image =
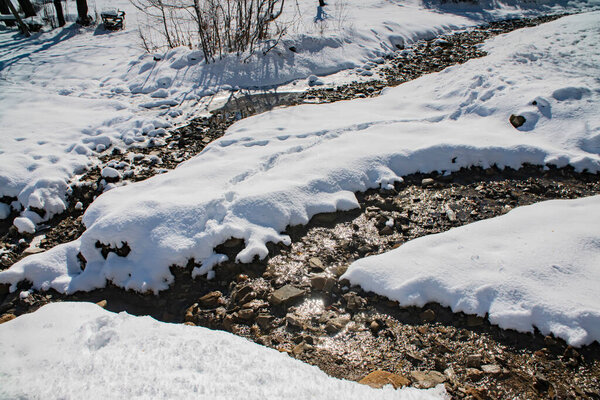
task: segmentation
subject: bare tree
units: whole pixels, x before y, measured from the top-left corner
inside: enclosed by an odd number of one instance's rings
[[[66,24],[62,6],[61,0],[53,0],[54,6],[55,6],[58,24],[61,27],[65,25]]]
[[[91,23],[91,19],[89,15],[88,14],[88,9],[87,0],[76,0],[76,3],[78,15],[77,23],[81,25],[87,26]]]
[[[149,38],[153,32],[162,38],[161,43],[155,43],[155,48],[164,45],[170,48],[182,45],[196,46],[202,50],[206,62],[212,62],[227,53],[235,53],[254,52],[258,43],[273,37],[280,38],[285,31],[283,26],[274,26],[275,22],[282,14],[285,0],[131,0],[135,7],[143,11],[151,22],[146,30],[139,30],[146,48],[154,41]],[[160,26],[160,30],[155,29]]]
[[[29,30],[27,26],[23,21],[11,1],[12,0],[5,0],[7,6],[15,18],[18,25],[20,29],[27,38],[31,35]]]
[[[36,16],[36,12],[30,0],[18,0],[21,9],[25,15],[25,17],[29,17]]]

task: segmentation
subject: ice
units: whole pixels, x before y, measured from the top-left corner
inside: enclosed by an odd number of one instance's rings
[[[428,390],[409,388],[395,390],[389,385],[381,389],[373,389],[367,386],[330,377],[316,367],[305,364],[284,354],[222,331],[213,331],[203,328],[157,322],[149,317],[135,317],[124,313],[114,314],[88,303],[53,303],[45,306],[33,313],[21,316],[0,326],[0,398],[89,399],[122,399],[141,398],[164,399],[321,399],[340,400],[366,398],[409,400],[444,399],[446,394],[443,386]]]
[[[555,200],[517,208],[502,216],[453,229],[447,232],[415,239],[390,252],[362,259],[353,263],[342,277],[365,289],[397,301],[403,306],[422,306],[431,301],[450,307],[453,311],[482,316],[488,315],[490,322],[506,329],[531,332],[536,328],[544,335],[552,334],[577,347],[600,340],[600,301],[596,284],[600,279],[600,196],[587,198],[574,200]]]

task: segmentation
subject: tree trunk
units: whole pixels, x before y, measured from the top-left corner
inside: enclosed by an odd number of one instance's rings
[[[66,24],[62,7],[61,0],[55,0],[53,1],[56,11],[58,23],[60,27],[64,26]]]
[[[90,21],[88,17],[88,9],[87,0],[76,0],[77,9],[78,13],[78,18],[77,22],[81,25],[89,25]]]
[[[21,30],[26,37],[30,37],[30,33],[29,30],[27,26],[23,21],[12,3],[11,0],[6,0],[6,4],[16,19],[18,25]]]
[[[30,0],[18,0],[18,2],[20,6],[26,17],[29,17],[36,16],[36,13]]]
[[[5,1],[8,1],[6,0],[0,0],[0,14],[5,15],[12,15],[12,14]],[[4,21],[7,27],[12,27],[16,25],[17,24],[13,21]]]

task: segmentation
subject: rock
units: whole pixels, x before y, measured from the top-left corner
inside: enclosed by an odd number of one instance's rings
[[[46,250],[36,247],[28,247],[27,249],[23,251],[22,256],[24,257],[35,254],[41,253],[45,251]]]
[[[294,354],[296,356],[300,355],[300,354],[313,348],[314,347],[304,342],[301,342],[292,348],[292,354]]]
[[[231,238],[227,240],[223,243],[223,247],[231,249],[232,248],[240,247],[245,244],[244,239],[236,238]]]
[[[321,272],[325,270],[324,264],[322,262],[319,258],[313,257],[308,260],[309,265],[312,270],[319,272]]]
[[[484,321],[484,319],[478,316],[474,315],[467,315],[466,322],[467,326],[470,327],[474,327],[483,325]]]
[[[351,292],[344,295],[343,296],[347,303],[347,308],[350,310],[357,310],[363,308],[367,303],[366,299],[362,298],[355,293]]]
[[[347,325],[350,320],[350,318],[346,316],[340,316],[342,317],[338,317],[330,319],[326,324],[325,329],[327,333],[332,334],[337,332],[341,330]]]
[[[259,313],[255,320],[255,321],[258,325],[263,331],[268,331],[273,328],[274,324],[274,316],[271,315],[267,313]]]
[[[369,328],[373,333],[377,333],[381,328],[381,326],[376,322],[378,321],[372,321],[369,326]]]
[[[9,285],[7,284],[0,284],[0,299],[3,299],[1,298],[9,293]]]
[[[386,225],[380,230],[379,234],[385,236],[392,235],[394,232],[393,228],[387,225]]]
[[[473,382],[477,382],[483,378],[484,372],[478,369],[474,368],[467,368],[466,372],[467,374],[467,379]]]
[[[511,123],[513,127],[518,128],[523,125],[526,121],[525,117],[524,117],[520,115],[516,115],[512,114],[509,118],[509,122]]]
[[[234,318],[236,317],[235,313],[231,314],[229,314],[224,318],[223,322],[223,326],[226,330],[231,332],[233,327],[234,322]]]
[[[288,313],[286,316],[286,326],[291,327],[299,329],[304,329],[304,323],[302,319],[297,315],[292,313]]]
[[[16,318],[17,317],[13,314],[9,314],[11,313],[7,314],[3,314],[1,317],[0,315],[0,324],[2,324],[6,322],[10,321]]]
[[[481,365],[481,370],[485,373],[493,375],[501,374],[502,370],[500,366],[496,364],[483,364],[485,365]]]
[[[466,366],[472,368],[480,368],[482,361],[482,356],[480,355],[468,355],[466,359]]]
[[[211,307],[216,307],[221,304],[221,300],[222,294],[220,291],[213,291],[201,297],[198,301],[201,306],[210,308]]]
[[[377,370],[370,373],[359,381],[360,385],[361,384],[367,385],[373,388],[381,388],[386,385],[392,385],[396,389],[401,388],[410,384],[410,380],[403,376],[386,371],[381,370]]]
[[[429,309],[424,311],[423,311],[420,316],[423,322],[431,322],[435,320],[436,316],[435,312],[433,310]]]
[[[272,293],[269,298],[269,302],[275,305],[279,305],[291,302],[303,296],[305,292],[298,288],[291,285],[285,285]]]
[[[420,371],[413,371],[409,374],[417,387],[424,389],[432,388],[446,381],[446,376],[440,372],[434,371],[426,371],[428,372]]]
[[[335,278],[325,273],[322,273],[311,276],[311,287],[316,290],[323,291],[330,291],[333,287],[335,283]]]
[[[428,187],[434,184],[434,179],[430,178],[424,178],[421,183],[422,187]]]
[[[238,319],[245,321],[249,321],[253,320],[255,316],[255,312],[253,309],[249,308],[245,308],[237,312],[238,316],[237,314]]]
[[[102,308],[106,308],[107,304],[107,300],[102,300],[98,302],[95,304]]]
[[[196,326],[193,322],[189,321],[185,321],[183,325],[192,326]]]

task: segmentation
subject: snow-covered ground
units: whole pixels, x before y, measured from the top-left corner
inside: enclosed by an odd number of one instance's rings
[[[428,390],[409,388],[394,390],[391,386],[375,389],[353,382],[331,378],[317,368],[303,363],[275,350],[263,347],[229,333],[204,328],[162,323],[147,317],[134,317],[125,313],[114,314],[88,303],[56,303],[45,306],[34,313],[22,316],[0,326],[0,398],[57,399],[142,399],[205,399],[355,399],[362,398],[422,400],[446,398],[443,386]]]
[[[579,346],[600,340],[600,300],[598,286],[600,279],[600,195],[587,198],[574,200],[553,200],[515,209],[502,216],[453,229],[446,232],[413,240],[393,251],[355,261],[343,277],[365,289],[398,301],[402,305],[422,306],[431,301],[451,307],[453,311],[483,316],[488,314],[490,322],[504,328],[530,333],[535,325],[542,334],[552,334],[566,340],[570,345]]]
[[[172,280],[169,265],[185,265],[190,257],[203,265],[193,273],[206,274],[226,256],[214,253],[214,247],[231,237],[245,239],[246,248],[238,254],[238,261],[246,262],[267,256],[267,241],[290,243],[283,232],[288,225],[305,224],[316,213],[346,210],[359,206],[353,192],[388,185],[408,174],[419,171],[453,171],[468,165],[520,167],[521,163],[571,165],[578,169],[600,170],[600,93],[596,74],[600,50],[596,43],[600,14],[596,12],[567,17],[538,27],[518,31],[494,39],[485,46],[490,55],[408,83],[387,91],[379,97],[324,105],[307,105],[274,111],[238,122],[219,140],[211,144],[202,153],[168,173],[102,194],[86,211],[83,221],[87,229],[78,240],[27,258],[0,273],[0,281],[12,283],[28,278],[37,288],[71,292],[105,286],[107,279],[122,287],[143,291],[165,290]],[[132,252],[125,258],[111,252],[105,260],[96,246],[98,241],[116,248],[127,242]],[[512,113],[526,115],[527,123],[517,130],[507,120]],[[82,272],[77,255],[80,251],[88,263]]]
[[[67,185],[73,176],[94,163],[97,156],[113,146],[143,145],[154,130],[182,121],[205,104],[203,97],[227,88],[277,85],[314,74],[330,74],[343,69],[359,67],[358,73],[369,74],[368,69],[361,68],[396,49],[396,45],[405,44],[440,33],[481,23],[488,20],[543,13],[598,8],[598,0],[529,3],[515,2],[484,2],[480,5],[441,6],[417,0],[398,1],[370,0],[348,4],[339,0],[332,0],[326,10],[331,16],[323,22],[315,23],[316,0],[289,2],[282,20],[289,22],[289,32],[280,44],[265,56],[260,54],[240,63],[236,57],[227,57],[213,64],[205,65],[198,51],[180,47],[156,57],[143,53],[138,36],[138,12],[125,0],[98,0],[91,8],[119,7],[127,12],[125,31],[108,33],[99,28],[83,29],[72,25],[25,39],[8,30],[0,31],[0,125],[3,141],[0,147],[0,196],[19,197],[12,207],[24,211],[18,225],[24,230],[32,230],[34,226],[64,210]],[[0,218],[6,218],[10,210],[8,204],[0,203]],[[75,13],[74,2],[68,2],[67,13]],[[47,213],[41,217],[31,209],[44,209]],[[297,47],[296,54],[287,49],[291,46]]]

